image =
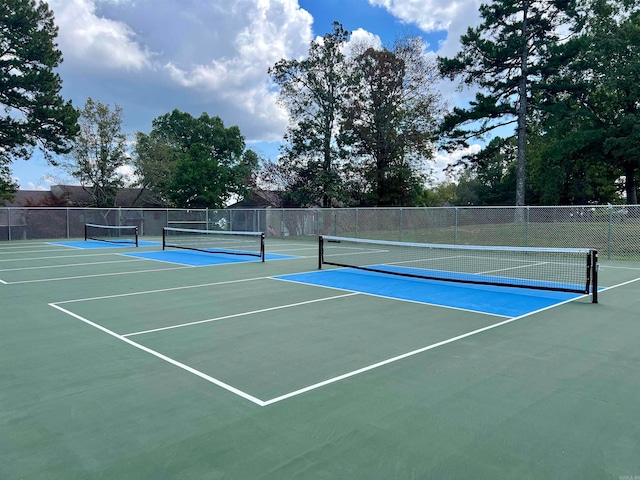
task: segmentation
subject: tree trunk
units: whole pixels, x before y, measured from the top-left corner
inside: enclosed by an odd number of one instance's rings
[[[518,114],[517,137],[517,168],[516,191],[516,206],[525,206],[526,163],[526,132],[527,110],[527,78],[528,70],[527,66],[528,58],[528,44],[527,40],[528,32],[527,23],[528,7],[528,3],[524,2],[523,14],[522,41],[521,68],[519,84],[519,103]]]

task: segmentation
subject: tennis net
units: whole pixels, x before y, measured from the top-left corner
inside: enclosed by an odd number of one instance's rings
[[[247,232],[225,231],[205,230],[163,227],[163,250],[169,248],[175,248],[193,250],[211,253],[219,253],[235,255],[245,255],[259,257],[263,262],[265,258],[264,240],[265,236],[263,232]]]
[[[561,249],[427,244],[395,242],[328,236],[321,236],[319,240],[319,270],[323,264],[344,267],[350,267],[388,274],[447,281],[480,284],[592,294],[592,301],[597,304],[597,251],[590,249]]]
[[[138,246],[138,228],[135,226],[119,226],[107,225],[85,224],[85,241],[92,240],[121,244],[129,244]]]

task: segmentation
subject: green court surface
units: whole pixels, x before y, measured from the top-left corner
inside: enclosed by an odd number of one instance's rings
[[[158,246],[76,249],[41,241],[0,242],[0,479],[199,479],[383,479],[640,479],[640,262],[601,261],[599,304],[584,296],[514,318],[359,292],[357,279],[349,289],[284,281],[282,277],[317,270],[317,243],[269,238],[266,253],[293,256],[259,262],[190,266],[125,255],[129,253],[158,251]],[[444,290],[434,295],[456,295],[456,289]]]

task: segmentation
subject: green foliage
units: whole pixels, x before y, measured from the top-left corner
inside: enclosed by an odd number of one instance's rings
[[[589,4],[585,32],[560,47],[558,55],[567,60],[565,67],[548,81],[547,94],[542,96],[545,113],[540,120],[550,152],[548,164],[563,156],[563,162],[571,162],[580,166],[585,185],[591,185],[591,191],[572,181],[572,189],[587,192],[597,200],[610,200],[615,179],[624,178],[624,192],[629,203],[638,203],[637,177],[640,172],[640,117],[637,110],[640,105],[640,8],[634,3],[627,9],[627,2],[612,0],[595,0]]]
[[[61,52],[56,48],[55,40],[57,33],[53,13],[45,3],[32,0],[3,0],[0,4],[0,105],[4,113],[0,118],[0,166],[6,166],[15,158],[29,159],[36,144],[40,147],[49,161],[54,164],[51,153],[61,154],[70,152],[72,141],[78,130],[77,122],[78,114],[70,102],[65,103],[59,94],[62,85],[60,77],[54,70],[62,60]]]
[[[245,151],[245,141],[237,126],[226,128],[219,117],[209,117],[205,112],[197,119],[187,113],[176,110],[152,120],[152,131],[148,134],[137,132],[134,165],[141,185],[159,195],[166,203],[183,208],[222,208],[234,197],[242,197],[255,183],[255,175],[259,165],[259,157],[251,150]]]
[[[18,189],[18,185],[13,181],[9,167],[5,165],[0,165],[0,204],[2,204],[6,201],[12,201],[15,193]]]
[[[96,207],[107,207],[114,206],[117,192],[123,185],[123,181],[117,170],[128,162],[128,156],[126,150],[126,136],[121,132],[123,119],[123,110],[116,104],[112,112],[109,106],[93,100],[89,97],[80,113],[79,123],[80,131],[76,138],[72,151],[68,155],[68,161],[63,165],[69,174],[79,180],[82,186],[92,195]]]
[[[420,199],[417,206],[435,207],[439,207],[459,204],[457,197],[457,189],[458,185],[456,183],[449,181],[440,182],[427,188],[425,188],[421,194]]]
[[[486,147],[475,156],[471,168],[464,172],[459,181],[458,199],[459,205],[512,205],[517,175],[516,169],[517,157],[517,147],[514,139],[504,139],[496,136]]]
[[[405,39],[396,43],[394,51],[369,48],[350,62],[349,99],[342,124],[342,141],[356,160],[356,169],[360,168],[360,176],[366,186],[359,203],[363,205],[390,206],[413,205],[417,203],[425,181],[423,161],[433,156],[436,125],[436,119],[442,110],[440,96],[433,89],[437,68],[423,57],[423,43],[417,39]]]
[[[454,58],[438,58],[441,73],[451,79],[460,78],[463,85],[477,85],[481,90],[467,108],[456,108],[444,119],[441,129],[449,135],[444,147],[452,149],[467,145],[468,140],[481,137],[497,128],[517,123],[515,134],[517,141],[517,183],[515,195],[515,205],[525,205],[526,125],[532,99],[532,84],[549,73],[554,64],[550,60],[555,46],[560,40],[558,36],[559,26],[570,20],[576,10],[573,1],[497,0],[479,7],[483,22],[477,28],[469,28],[466,34],[461,37],[462,49]]]
[[[336,134],[344,103],[346,87],[346,80],[344,58],[341,48],[348,38],[348,34],[339,23],[335,22],[333,32],[324,36],[322,41],[311,41],[307,58],[302,60],[280,60],[268,72],[280,90],[280,100],[289,112],[291,123],[285,136],[285,145],[282,150],[283,155],[281,160],[297,179],[292,181],[287,187],[298,191],[288,191],[287,195],[301,206],[314,204],[329,207],[342,200],[340,183],[339,164],[341,153],[337,144]],[[306,182],[313,178],[312,185]]]
[[[334,30],[320,41],[311,43],[308,56],[305,60],[281,60],[268,71],[280,89],[280,100],[290,113],[291,123],[286,134],[283,155],[277,164],[268,164],[263,178],[284,190],[284,200],[287,206],[306,207],[310,206],[381,205],[415,205],[419,200],[424,182],[423,163],[433,155],[435,120],[442,110],[440,97],[434,87],[438,69],[423,56],[424,45],[417,39],[405,39],[397,42],[393,50],[356,47],[357,53],[350,57],[343,56],[342,47],[349,37],[340,24],[334,22]]]

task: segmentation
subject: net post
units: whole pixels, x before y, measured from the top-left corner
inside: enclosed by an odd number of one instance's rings
[[[318,260],[318,269],[320,270],[322,269],[323,253],[323,236],[319,235],[319,241]]]
[[[590,253],[591,260],[592,296],[592,303],[598,303],[598,270],[599,266],[598,261],[598,252],[595,250],[591,250]]]
[[[84,225],[84,240],[87,241],[88,237],[87,226],[86,222]]]
[[[138,229],[136,225],[135,230],[135,246],[138,247],[139,245],[138,233]]]
[[[265,262],[265,234],[266,233],[262,232],[261,237],[260,251],[261,259],[262,262]]]
[[[166,248],[166,227],[163,227],[162,236],[162,249],[165,250]]]

